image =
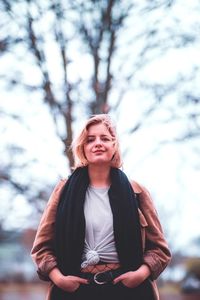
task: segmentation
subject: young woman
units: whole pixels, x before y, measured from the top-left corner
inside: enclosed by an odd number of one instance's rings
[[[100,114],[92,117],[87,121],[78,138],[73,142],[72,147],[75,160],[75,170],[67,180],[61,180],[54,189],[43,215],[36,235],[31,254],[38,267],[38,273],[41,279],[51,281],[47,300],[84,300],[108,300],[112,299],[119,300],[150,300],[159,299],[155,280],[166,267],[171,257],[159,220],[150,195],[146,189],[134,181],[130,182],[124,172],[120,170],[122,164],[116,131],[108,115]]]

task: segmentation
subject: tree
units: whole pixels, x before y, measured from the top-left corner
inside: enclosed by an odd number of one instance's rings
[[[14,90],[19,87],[23,88],[24,92],[39,94],[45,104],[48,108],[54,122],[57,134],[65,145],[67,150],[66,153],[70,168],[74,167],[72,153],[68,149],[71,144],[73,136],[72,124],[76,117],[74,112],[77,105],[85,107],[85,103],[80,104],[79,95],[82,89],[90,89],[91,95],[87,92],[86,103],[86,107],[87,113],[91,114],[103,112],[108,112],[108,95],[111,88],[111,81],[112,77],[110,69],[115,50],[116,37],[131,6],[130,3],[118,14],[119,1],[70,1],[66,2],[58,1],[26,1],[2,1],[1,6],[2,12],[2,26],[4,29],[5,38],[1,40],[1,53],[5,56],[11,54],[20,62],[24,56],[24,65],[22,70],[18,65],[15,71],[2,76],[8,88]],[[71,67],[73,69],[73,54],[71,49],[74,43],[81,45],[82,39],[89,48],[85,47],[83,53],[89,50],[90,56],[90,64],[93,71],[90,78],[86,85],[80,75],[73,81],[69,75]],[[12,176],[13,164],[2,166],[0,178],[5,182],[8,182],[17,192],[26,194],[30,193],[30,186],[21,183]],[[47,45],[55,51],[58,61],[59,82],[54,81],[53,68],[50,63],[51,55]],[[26,80],[25,76],[27,64],[32,64],[32,69],[40,79],[35,83],[31,80]],[[45,191],[40,189],[32,199],[32,193],[28,196],[30,203],[36,198],[42,199],[47,196]],[[8,151],[12,153],[22,154],[24,150],[19,147],[10,145]],[[20,116],[10,115],[10,116],[22,122]],[[60,131],[60,123],[62,123],[62,128]],[[47,19],[49,23],[45,23]]]
[[[62,1],[56,0],[49,1],[29,0],[1,0],[1,26],[3,34],[0,43],[0,50],[2,61],[13,60],[12,71],[4,67],[1,74],[2,89],[13,93],[19,93],[28,96],[31,105],[35,105],[38,99],[38,105],[47,109],[53,121],[57,135],[67,149],[66,153],[70,169],[73,165],[73,157],[69,149],[79,117],[101,112],[115,114],[119,123],[123,118],[126,110],[126,121],[120,131],[122,138],[122,134],[131,136],[140,130],[152,126],[173,125],[177,130],[172,132],[171,136],[161,138],[160,143],[185,141],[199,136],[199,97],[198,90],[194,88],[199,74],[199,66],[195,61],[188,73],[184,70],[174,70],[171,65],[171,72],[167,77],[159,65],[165,65],[166,57],[175,53],[177,58],[181,49],[189,52],[193,48],[198,47],[199,41],[195,28],[199,23],[198,19],[189,20],[187,24],[183,14],[175,15],[176,9],[180,8],[178,1],[137,1],[132,0],[124,2],[117,0],[102,1],[98,0],[89,1],[75,0]],[[16,168],[16,160],[11,161],[7,159],[1,167],[0,176],[4,183],[9,182],[17,193],[25,193],[31,204],[46,197],[47,191],[40,186],[35,189],[31,190],[29,180],[24,182],[13,175],[13,169],[19,169],[27,165],[27,161],[19,162]],[[2,115],[6,118],[10,118],[27,126],[23,119],[23,114],[7,111],[2,104]],[[17,145],[7,145],[11,156],[24,155],[25,149]],[[152,76],[152,66],[157,68],[158,76]],[[199,4],[194,3],[194,8],[190,2],[191,11],[197,10]],[[126,143],[123,149],[124,153],[132,148]],[[32,164],[29,159],[28,165]]]
[[[73,132],[72,131],[73,111],[78,99],[77,95],[72,94],[79,89],[82,79],[78,78],[75,82],[72,82],[69,75],[69,68],[72,60],[70,56],[70,45],[71,39],[77,39],[77,34],[83,37],[85,44],[88,44],[93,71],[91,78],[88,85],[91,90],[93,100],[89,100],[88,108],[90,113],[108,112],[108,96],[111,86],[111,80],[112,76],[110,71],[111,63],[115,50],[116,36],[121,26],[123,26],[123,20],[127,17],[130,4],[126,7],[118,14],[116,14],[120,1],[69,1],[64,4],[60,1],[51,1],[46,4],[45,1],[14,1],[14,3],[7,1],[3,1],[3,7],[7,16],[15,17],[20,7],[24,14],[15,20],[15,26],[19,28],[23,25],[23,31],[17,39],[8,36],[10,51],[15,50],[20,43],[26,50],[40,74],[40,83],[36,86],[14,78],[13,74],[7,79],[11,86],[22,85],[28,90],[40,90],[43,94],[44,103],[48,105],[56,126],[58,135],[68,148],[71,144]],[[49,69],[48,54],[49,50],[45,48],[49,38],[52,47],[56,47],[57,54],[59,58],[59,64],[61,80],[59,88],[61,96],[56,93],[56,87],[52,79],[52,70]],[[50,14],[50,19],[47,30],[41,30],[40,25]],[[63,118],[64,132],[63,136],[60,133],[57,124],[59,118]],[[66,154],[71,168],[73,165],[73,158],[71,152],[67,150]],[[73,31],[77,31],[74,34],[65,30],[65,24]],[[6,43],[4,38],[2,41],[2,50]],[[100,73],[101,64],[106,71]],[[76,22],[80,17],[80,22]],[[87,25],[87,19],[90,20]],[[102,54],[102,46],[104,54]],[[68,18],[71,20],[70,24]]]

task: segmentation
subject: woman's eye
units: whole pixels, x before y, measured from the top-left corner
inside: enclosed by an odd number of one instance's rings
[[[89,139],[88,138],[86,142],[89,143],[93,142],[95,140],[90,138]]]
[[[103,142],[108,142],[113,141],[108,137],[102,137],[99,139]],[[97,139],[92,137],[90,139],[89,137],[86,141],[87,145],[88,144],[93,142]]]

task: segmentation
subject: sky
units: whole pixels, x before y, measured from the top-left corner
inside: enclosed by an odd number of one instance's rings
[[[174,109],[174,100],[180,96],[172,92],[164,105],[160,106],[152,118],[144,120],[144,127],[133,135],[127,133],[134,120],[139,120],[146,107],[145,99],[151,100],[151,94],[147,91],[135,87],[127,91],[122,103],[117,111],[111,111],[111,115],[116,122],[123,154],[128,149],[124,158],[123,170],[127,173],[130,179],[134,179],[148,188],[153,198],[166,234],[175,250],[187,249],[189,254],[193,254],[197,252],[191,244],[191,240],[199,236],[199,230],[200,209],[198,186],[200,171],[200,160],[194,149],[199,147],[199,138],[188,143],[187,141],[177,144],[173,143],[167,143],[160,146],[162,141],[168,141],[183,131],[185,124],[184,117],[186,113],[183,108],[175,112],[182,118],[181,122],[175,121],[159,123],[169,119],[171,108]],[[1,136],[1,156],[2,164],[13,161],[19,165],[24,164],[23,168],[16,169],[13,174],[23,182],[30,178],[36,186],[46,184],[53,186],[59,179],[70,175],[66,159],[63,154],[64,148],[62,143],[57,137],[54,124],[49,114],[48,107],[44,105],[40,94],[34,93],[25,94],[20,88],[13,91],[8,90],[2,81],[0,85],[0,111],[4,112],[0,120]],[[187,76],[199,60],[200,44],[198,43],[193,46],[189,46],[184,49],[170,49],[157,57],[137,74],[137,82],[145,78],[148,83],[170,83],[180,74]],[[38,222],[32,209],[26,202],[24,194],[12,195],[7,187],[2,186],[0,200],[0,216],[7,214],[8,215],[6,228],[22,228],[28,225],[37,226]],[[76,80],[78,76],[86,80],[91,76],[90,60],[87,54],[80,57],[78,50],[73,52],[73,62],[70,67],[71,81]],[[183,6],[181,1],[177,1],[173,14],[184,20],[181,25],[187,29],[191,24],[195,25],[199,15],[194,8],[197,2],[193,0]],[[24,63],[24,80],[28,83],[36,84],[39,79],[37,70]],[[0,69],[9,73],[16,62],[10,54],[0,60]],[[55,63],[56,50],[52,48],[49,54],[54,72],[53,78],[59,85],[59,69]],[[11,157],[4,147],[9,144],[12,148],[19,146],[25,149],[24,153]],[[76,136],[85,120],[86,116],[82,115],[73,128]],[[141,29],[156,17],[156,13],[140,25]],[[191,89],[198,88],[198,83],[196,79],[187,85]],[[169,26],[164,21],[173,22],[173,17],[167,19],[163,18],[162,26]],[[120,41],[123,45],[128,37],[124,35]],[[8,114],[14,114],[20,118],[11,119]],[[11,202],[4,199],[12,199],[12,214],[8,214],[11,207]],[[123,67],[127,69],[130,65],[126,62]]]

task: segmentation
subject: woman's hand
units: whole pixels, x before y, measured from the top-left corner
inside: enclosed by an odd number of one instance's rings
[[[50,272],[49,276],[50,278],[54,283],[55,285],[64,290],[72,293],[76,291],[79,288],[80,284],[88,284],[88,280],[81,278],[77,276],[70,276],[72,275],[65,276],[56,268],[55,268]]]
[[[87,280],[76,276],[72,276],[68,275],[69,276],[64,276],[62,275],[57,281],[57,283],[55,283],[58,287],[68,292],[74,292],[79,288],[80,284],[86,284],[88,283]]]
[[[129,288],[133,288],[139,286],[145,279],[149,277],[150,273],[150,270],[148,266],[146,265],[142,265],[138,270],[134,271],[130,271],[123,274],[119,276],[113,280],[113,284],[115,284],[119,282],[123,282],[121,283],[125,285],[125,286]]]

